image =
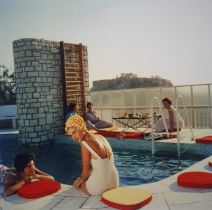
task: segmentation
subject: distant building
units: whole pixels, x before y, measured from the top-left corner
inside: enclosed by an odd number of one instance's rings
[[[137,78],[137,74],[131,73],[121,73],[121,75],[120,77],[135,78]]]

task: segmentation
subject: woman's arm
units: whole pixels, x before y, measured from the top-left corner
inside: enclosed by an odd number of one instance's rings
[[[82,171],[81,178],[86,179],[89,177],[90,173],[90,163],[91,155],[89,151],[84,147],[86,146],[81,145],[81,149],[82,163]]]
[[[81,187],[82,184],[86,181],[90,174],[90,162],[91,156],[87,149],[82,145],[81,146],[82,165],[82,172],[81,177],[79,177],[74,181],[73,185],[76,187]]]
[[[37,168],[35,170],[35,174],[33,178],[41,180],[44,179],[54,180],[54,177],[42,171]]]
[[[21,181],[16,184],[11,186],[5,186],[4,188],[3,195],[5,196],[9,196],[13,194],[14,193],[25,184],[25,181]]]
[[[4,188],[3,195],[6,196],[12,195],[14,193],[25,184],[31,182],[32,178],[31,177],[27,177],[23,180],[17,181],[17,177],[11,174],[7,174],[5,178]]]
[[[54,177],[49,175],[48,176],[44,175],[35,174],[33,177],[34,179],[43,180],[45,179],[50,180],[54,180]]]

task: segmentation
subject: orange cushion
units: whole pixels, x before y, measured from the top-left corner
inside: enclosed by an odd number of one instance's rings
[[[39,180],[41,181],[36,181],[26,184],[22,187],[17,190],[18,195],[24,198],[32,199],[35,198],[39,198],[53,193],[58,191],[61,187],[61,184],[55,181],[51,180]]]
[[[196,139],[196,143],[208,144],[212,144],[212,136],[207,136],[200,138]]]
[[[178,185],[183,187],[192,188],[212,188],[212,173],[204,172],[185,172],[181,174],[180,174],[177,179]]]
[[[152,194],[148,192],[141,189],[125,187],[121,187],[106,192],[102,194],[102,196],[101,201],[110,206],[114,208],[116,208],[124,210],[131,210],[140,208],[144,206],[149,203],[152,199]]]

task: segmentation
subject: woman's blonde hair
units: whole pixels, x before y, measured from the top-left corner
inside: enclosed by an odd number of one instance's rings
[[[82,130],[87,131],[87,128],[85,123],[83,119],[80,115],[76,114],[71,116],[70,116],[66,122],[65,127],[65,131],[67,132],[69,128],[73,127],[79,130]]]

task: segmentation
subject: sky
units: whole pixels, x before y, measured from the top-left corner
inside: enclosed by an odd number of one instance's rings
[[[212,76],[211,72],[212,68],[212,0],[0,0],[0,63],[9,66],[14,66],[13,62],[12,41],[24,38],[42,38],[48,40],[63,41],[69,43],[81,43],[88,47],[88,55],[90,82],[97,80],[114,78],[122,73],[132,72],[141,77],[149,77],[157,75],[169,80],[175,85],[203,84],[212,83]]]

